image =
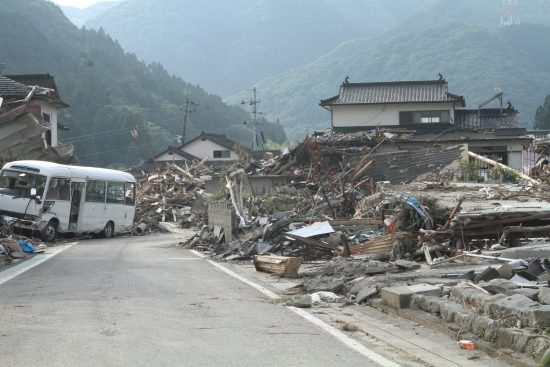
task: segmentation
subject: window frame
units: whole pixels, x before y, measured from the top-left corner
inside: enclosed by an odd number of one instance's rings
[[[101,203],[105,204],[106,202],[106,189],[107,181],[105,180],[99,180],[91,179],[86,181],[86,185],[85,200],[86,203]],[[92,183],[93,182],[102,182],[103,184],[103,201],[94,200],[90,200],[89,197],[89,193],[90,183]]]

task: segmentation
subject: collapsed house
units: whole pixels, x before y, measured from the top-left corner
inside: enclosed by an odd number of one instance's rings
[[[58,122],[58,114],[59,110],[70,106],[60,99],[58,89],[52,76],[48,74],[34,74],[32,75],[12,75],[8,76],[0,75],[0,142],[0,160],[6,162],[15,160],[30,159],[48,160],[60,163],[69,163],[73,161],[74,150],[73,145],[62,145],[58,139],[58,131],[68,129]]]

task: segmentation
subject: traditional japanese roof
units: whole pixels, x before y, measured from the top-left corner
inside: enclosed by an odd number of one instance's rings
[[[356,105],[379,104],[404,103],[457,103],[465,107],[464,97],[448,92],[448,83],[443,79],[441,80],[415,81],[378,82],[368,83],[354,83],[344,82],[341,86],[339,95],[321,101],[320,105],[327,109],[334,105]]]
[[[6,77],[11,79],[17,82],[27,86],[39,86],[45,88],[52,89],[54,92],[54,96],[59,99],[60,98],[58,89],[53,76],[49,74],[22,74],[18,75],[6,75]]]
[[[224,135],[201,132],[201,134],[195,138],[187,142],[180,147],[180,148],[193,142],[200,139],[201,140],[210,140],[230,150],[234,150],[237,143],[229,139]]]
[[[25,85],[20,83],[12,79],[2,75],[0,75],[0,97],[7,99],[11,98],[15,99],[24,98],[29,94],[29,88]]]
[[[69,104],[60,99],[57,87],[53,77],[49,74],[25,74],[21,75],[0,75],[0,96],[6,99],[22,100],[26,97],[34,86],[40,87],[38,91],[34,94],[33,99],[40,100],[46,100],[61,107],[69,107]]]

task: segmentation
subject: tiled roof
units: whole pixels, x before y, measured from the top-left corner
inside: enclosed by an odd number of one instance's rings
[[[20,74],[18,75],[6,75],[6,77],[16,81],[17,82],[27,86],[39,86],[45,88],[51,89],[55,91],[55,97],[59,98],[58,90],[53,76],[49,74]]]
[[[29,92],[29,88],[25,85],[15,81],[14,80],[0,74],[0,96],[4,98],[25,98]]]
[[[362,83],[343,83],[340,88],[340,94],[334,97],[327,99],[321,101],[320,105],[324,107],[334,105],[372,104],[411,103],[456,102],[464,105],[464,98],[460,96],[448,92],[448,83],[444,80],[435,80],[431,81],[408,81],[386,82]]]
[[[209,133],[202,132],[199,136],[185,143],[184,145],[186,145],[199,139],[207,139],[212,141],[230,150],[234,150],[235,146],[237,143],[227,138],[225,135]]]

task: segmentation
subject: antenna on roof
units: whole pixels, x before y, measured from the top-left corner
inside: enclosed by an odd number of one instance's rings
[[[440,71],[438,74],[438,80],[441,81],[445,81],[445,79],[442,73]]]
[[[7,66],[3,63],[0,63],[0,75],[3,75],[3,71],[6,67]]]

